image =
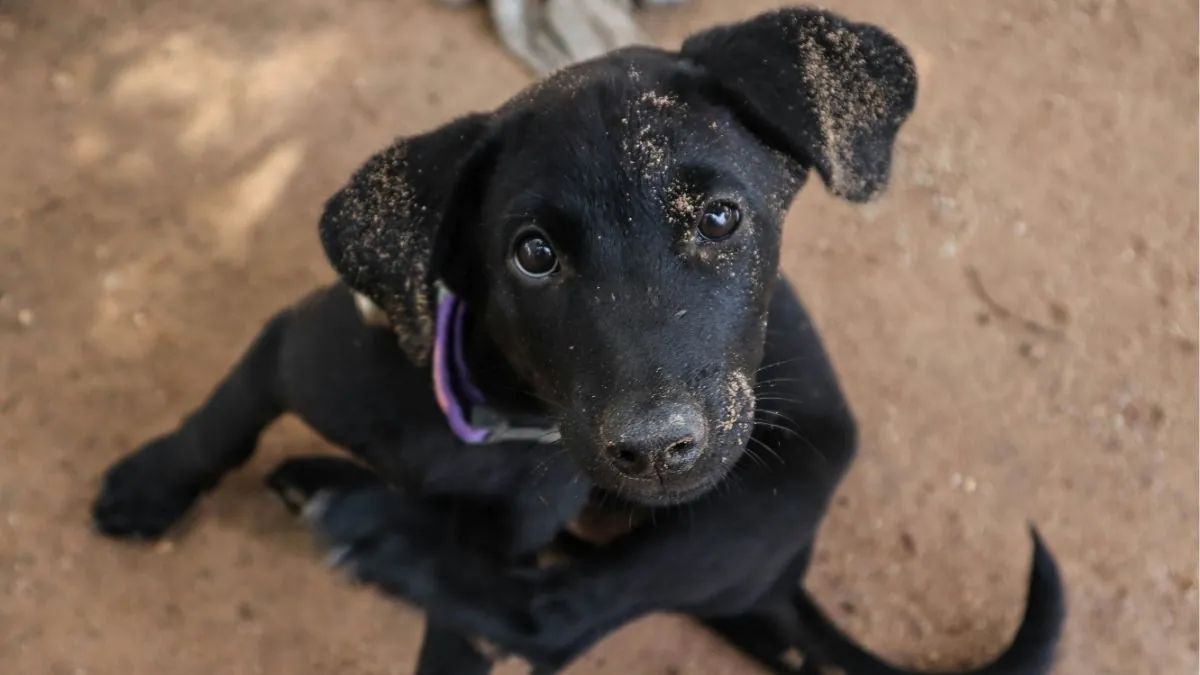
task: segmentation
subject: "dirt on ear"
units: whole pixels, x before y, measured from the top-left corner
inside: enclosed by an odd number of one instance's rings
[[[815,102],[824,149],[829,163],[829,188],[838,195],[871,193],[883,186],[873,185],[872,177],[863,175],[861,168],[862,159],[854,156],[854,141],[856,136],[890,121],[889,117],[895,115],[897,93],[869,73],[867,61],[884,57],[875,45],[862,39],[852,27],[817,17],[812,26],[804,26],[798,44],[805,82]]]

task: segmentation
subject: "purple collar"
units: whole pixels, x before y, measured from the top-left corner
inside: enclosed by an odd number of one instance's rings
[[[507,417],[489,407],[483,394],[473,382],[465,359],[463,327],[466,310],[465,304],[443,285],[437,284],[438,302],[432,360],[432,375],[435,397],[453,433],[464,443],[473,445],[513,441],[557,442],[561,437],[557,426],[513,426]]]

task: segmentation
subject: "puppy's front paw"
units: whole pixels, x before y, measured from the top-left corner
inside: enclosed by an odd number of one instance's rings
[[[530,603],[531,614],[546,642],[565,645],[577,638],[573,631],[581,631],[590,616],[610,604],[615,594],[600,594],[588,585],[572,583],[570,565],[547,569],[535,585],[535,591],[532,595]]]
[[[383,488],[346,491],[320,491],[303,509],[328,548],[327,562],[347,572],[355,581],[373,586],[388,594],[420,606],[447,625],[458,627],[462,632],[491,640],[501,650],[523,653],[510,647],[531,635],[532,627],[528,613],[529,583],[513,576],[497,559],[476,547],[470,537],[465,537],[452,508]]]
[[[358,582],[379,586],[388,593],[418,602],[428,593],[423,590],[433,581],[429,576],[436,555],[438,535],[436,525],[420,502],[385,487],[354,490],[318,489],[309,493],[301,508],[303,514],[313,525],[328,551],[327,562],[346,571]]]
[[[91,513],[95,526],[100,533],[115,538],[142,539],[155,539],[161,536],[184,516],[207,486],[201,484],[180,485],[169,479],[170,472],[167,463],[172,461],[170,445],[171,437],[164,437],[151,442],[114,464],[105,473],[100,490],[92,505]]]
[[[543,648],[543,639],[529,612],[530,600],[540,575],[536,571],[515,569],[476,545],[477,541],[463,530],[463,514],[443,503],[436,503],[383,488],[352,490],[321,490],[305,503],[303,510],[328,548],[327,562],[347,572],[354,580],[421,607],[443,625],[487,641],[497,653],[517,654],[534,664],[547,664],[547,657],[557,655]],[[469,521],[480,514],[466,516]]]

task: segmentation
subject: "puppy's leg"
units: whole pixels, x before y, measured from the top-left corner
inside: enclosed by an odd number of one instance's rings
[[[806,654],[799,652],[789,636],[792,595],[795,589],[803,580],[811,560],[811,544],[788,566],[775,585],[764,597],[755,610],[735,616],[701,618],[702,623],[772,673],[783,675],[803,675],[820,673],[817,662]]]
[[[295,513],[304,513],[314,504],[313,499],[321,492],[348,491],[385,487],[383,479],[372,470],[349,459],[322,455],[290,457],[270,473],[265,480],[268,487],[277,495],[287,508]],[[492,659],[482,653],[472,641],[458,632],[439,625],[435,620],[427,620],[425,633],[416,667],[416,675],[486,675],[492,671]]]
[[[765,668],[768,672],[778,675],[798,675],[810,672],[816,673],[815,666],[789,643],[774,623],[765,617],[751,614],[740,616],[708,619],[703,622],[706,626]]]
[[[853,422],[837,417],[808,424],[804,443],[790,444],[768,427],[760,441],[778,449],[779,457],[745,464],[739,474],[742,490],[709,493],[680,510],[662,510],[652,527],[637,528],[595,554],[570,563],[515,576],[512,569],[473,554],[454,541],[431,541],[421,524],[404,515],[414,507],[401,500],[369,490],[335,494],[313,518],[328,546],[339,552],[338,561],[360,581],[424,607],[440,621],[465,634],[482,636],[510,653],[521,655],[546,673],[553,673],[610,631],[632,619],[656,611],[673,611],[708,617],[733,617],[761,611],[754,599],[766,597],[805,548],[851,455]]]
[[[284,411],[276,386],[279,345],[290,316],[285,311],[269,322],[240,361],[200,408],[187,417],[175,431],[148,442],[110,467],[104,476],[101,490],[92,507],[92,515],[97,528],[106,535],[125,538],[157,538],[181,518],[200,495],[214,487],[224,474],[246,461],[253,452],[261,431]]]
[[[481,653],[473,642],[459,633],[428,620],[418,659],[415,675],[488,675],[492,670],[493,663],[489,657]]]

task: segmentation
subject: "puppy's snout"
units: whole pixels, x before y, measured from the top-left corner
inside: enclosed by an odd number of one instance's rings
[[[638,409],[626,408],[609,415],[605,425],[606,441],[604,445],[605,457],[616,471],[630,477],[683,472],[693,466],[703,452],[706,433],[706,424],[702,413],[698,407],[683,402]]]

